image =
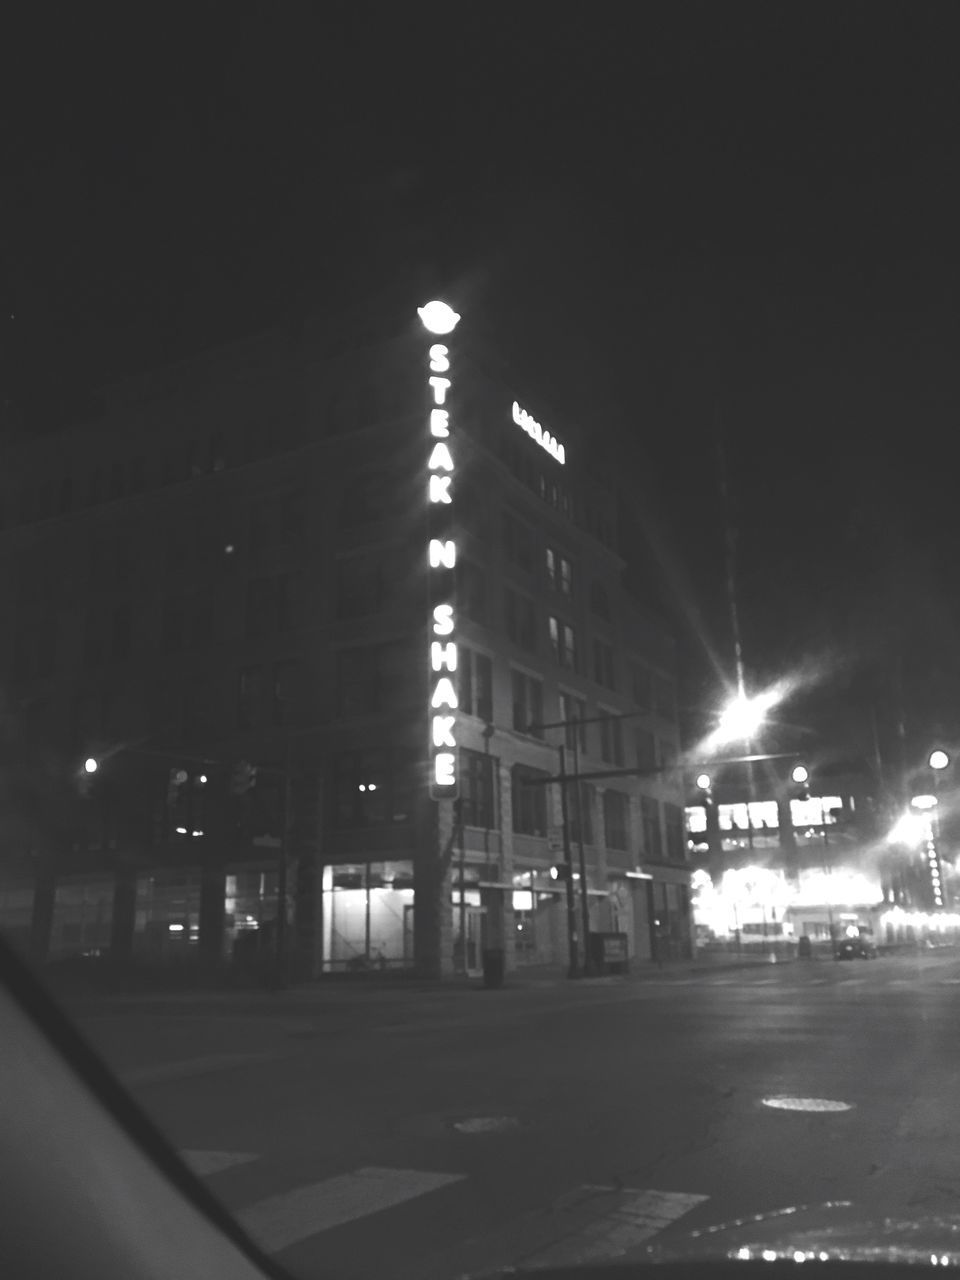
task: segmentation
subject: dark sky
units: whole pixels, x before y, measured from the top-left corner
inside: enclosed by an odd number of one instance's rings
[[[197,5],[133,11],[127,26],[85,7],[5,40],[3,163],[3,390],[34,426],[80,413],[97,383],[306,311],[406,304],[425,280],[443,281],[553,400],[592,426],[618,464],[647,558],[658,563],[664,605],[682,625],[692,701],[716,686],[706,652],[732,663],[723,587],[723,520],[717,485],[717,438],[726,454],[748,672],[758,680],[801,664],[821,677],[810,714],[876,697],[884,723],[893,716],[890,673],[902,653],[911,719],[919,733],[960,733],[960,617],[954,440],[958,422],[958,90],[955,7],[948,3],[669,3],[625,5],[494,4]]]

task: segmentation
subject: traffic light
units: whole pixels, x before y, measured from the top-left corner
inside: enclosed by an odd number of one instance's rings
[[[247,794],[256,784],[257,776],[257,767],[246,761],[239,761],[234,766],[231,772],[230,785],[230,790],[233,795],[240,796]]]
[[[88,756],[77,774],[77,790],[81,797],[88,798],[90,794],[94,778],[100,767],[98,758]]]
[[[188,775],[185,769],[174,767],[169,770],[167,794],[167,804],[169,809],[174,810],[179,803],[183,786],[188,782]]]
[[[810,794],[809,790],[810,774],[808,769],[803,763],[798,763],[793,768],[791,774],[791,779],[797,789],[796,794],[798,798],[805,799],[810,799]]]

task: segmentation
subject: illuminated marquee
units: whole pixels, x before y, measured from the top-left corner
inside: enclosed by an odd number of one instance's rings
[[[518,425],[556,460],[560,465],[565,465],[565,448],[550,433],[544,430],[540,424],[524,409],[514,400],[512,407],[513,421]]]
[[[431,796],[436,799],[454,799],[458,793],[456,718],[458,702],[454,680],[458,663],[455,599],[456,542],[452,536],[453,479],[455,468],[450,446],[451,425],[448,395],[452,386],[450,349],[445,343],[431,343],[428,352],[428,418],[430,449],[427,465],[427,496],[429,512],[429,539],[427,548],[430,604],[429,681],[429,743]],[[460,317],[445,304],[433,301],[418,311],[425,328],[434,335],[451,333]]]

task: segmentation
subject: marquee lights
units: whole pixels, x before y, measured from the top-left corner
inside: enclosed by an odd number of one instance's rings
[[[431,446],[427,463],[429,534],[427,550],[430,606],[429,748],[432,798],[455,799],[458,793],[456,718],[458,699],[453,677],[458,667],[455,600],[456,541],[450,536],[453,499],[454,459],[450,449],[451,426],[448,396],[452,385],[450,349],[445,343],[431,343],[428,352],[428,421]],[[452,333],[460,317],[445,303],[434,301],[417,310],[426,329],[433,334]]]
[[[553,457],[561,465],[565,465],[565,448],[551,434],[543,429],[540,423],[536,420],[514,400],[512,407],[513,421]]]

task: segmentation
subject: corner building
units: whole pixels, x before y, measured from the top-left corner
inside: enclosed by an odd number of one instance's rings
[[[343,352],[316,327],[264,336],[110,390],[102,419],[42,441],[7,443],[0,562],[9,609],[0,629],[11,780],[0,882],[0,922],[42,957],[110,949],[115,956],[224,965],[270,938],[285,898],[287,946],[301,974],[405,966],[433,976],[480,972],[485,948],[503,949],[507,968],[568,963],[562,806],[557,778],[562,747],[568,776],[568,830],[575,869],[583,855],[591,931],[620,933],[636,961],[690,955],[690,905],[677,720],[675,654],[669,634],[624,587],[615,496],[591,464],[589,433],[525,394],[494,356],[471,343],[467,316],[448,334],[429,334],[415,311],[396,338]],[[582,947],[582,879],[576,877],[577,929]]]

